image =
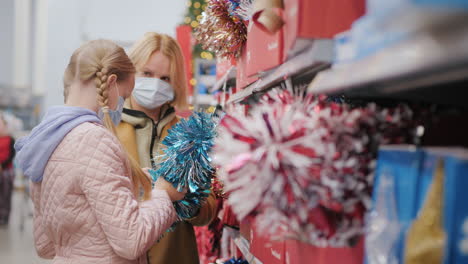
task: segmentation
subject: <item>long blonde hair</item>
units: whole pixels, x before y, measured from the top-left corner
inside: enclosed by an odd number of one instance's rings
[[[161,34],[153,32],[148,32],[143,37],[143,38],[136,42],[131,49],[129,55],[137,70],[140,71],[148,61],[154,52],[160,51],[164,55],[170,60],[170,75],[171,83],[174,89],[175,97],[171,105],[178,109],[185,110],[188,108],[187,95],[187,89],[186,74],[184,65],[184,61],[181,49],[179,45],[175,39],[165,34]]]
[[[84,82],[94,81],[96,85],[97,99],[99,106],[104,109],[108,108],[108,98],[109,90],[107,86],[107,78],[114,73],[117,77],[117,82],[124,81],[135,73],[135,69],[130,59],[122,48],[109,40],[93,40],[83,45],[74,52],[66,69],[64,75],[64,95],[66,100],[69,92],[69,88],[74,81],[78,80]],[[127,157],[130,163],[132,174],[131,178],[134,186],[133,191],[137,198],[140,194],[140,189],[144,191],[143,199],[149,199],[151,195],[151,181],[141,169],[139,163],[129,155],[127,153]],[[104,111],[104,117],[103,122],[106,128],[116,135],[116,129],[110,117],[108,111]]]

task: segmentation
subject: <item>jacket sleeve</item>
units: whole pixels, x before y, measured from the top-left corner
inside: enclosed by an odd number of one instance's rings
[[[93,137],[83,141],[94,153],[89,156],[89,163],[85,173],[81,179],[81,187],[91,207],[94,211],[99,223],[115,253],[124,258],[131,260],[136,259],[145,253],[176,219],[175,211],[166,191],[153,190],[151,200],[139,203],[132,192],[132,185],[128,171],[127,161],[123,157],[122,150],[116,138],[108,134],[97,139]]]
[[[188,220],[186,220],[190,223],[195,226],[204,226],[210,224],[212,220],[216,217],[217,205],[217,203],[215,195],[211,192],[205,203],[201,208],[198,215]]]
[[[33,233],[36,251],[39,257],[47,259],[53,259],[55,256],[55,247],[53,241],[49,238],[45,229],[42,224],[42,212],[40,208],[40,199],[41,187],[40,183],[31,183],[31,198],[33,202],[34,206],[33,227]]]

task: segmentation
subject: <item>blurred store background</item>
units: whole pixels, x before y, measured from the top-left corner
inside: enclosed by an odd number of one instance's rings
[[[125,48],[129,48],[136,39],[148,31],[156,31],[175,36],[176,26],[183,22],[186,1],[142,0],[135,1],[117,0],[101,0],[97,1],[87,0],[0,0],[0,90],[0,109],[13,113],[24,121],[25,129],[31,128],[37,121],[44,109],[52,105],[61,104],[63,100],[62,74],[69,59],[70,54],[85,41],[98,38],[105,38],[113,40]]]

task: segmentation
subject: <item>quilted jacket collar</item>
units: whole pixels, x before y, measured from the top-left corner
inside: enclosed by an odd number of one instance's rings
[[[16,161],[26,176],[30,178],[34,182],[41,182],[43,178],[43,174],[50,157],[56,148],[67,134],[76,127],[86,122],[102,123],[95,112],[85,108],[68,106],[54,106],[49,109],[40,124],[33,129],[29,135],[18,140],[15,145],[17,153]]]

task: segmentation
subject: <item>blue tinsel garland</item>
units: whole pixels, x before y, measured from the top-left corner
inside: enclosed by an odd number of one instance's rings
[[[183,119],[169,130],[169,134],[162,142],[164,154],[157,157],[156,162],[156,168],[149,170],[154,182],[158,177],[163,176],[165,180],[172,183],[175,188],[180,192],[187,187],[187,193],[183,200],[174,202],[174,206],[180,219],[188,219],[196,216],[203,203],[210,193],[211,184],[211,180],[215,170],[211,163],[211,159],[209,154],[214,144],[214,139],[216,136],[217,119],[211,114],[200,112],[194,112],[192,116],[188,119]]]

